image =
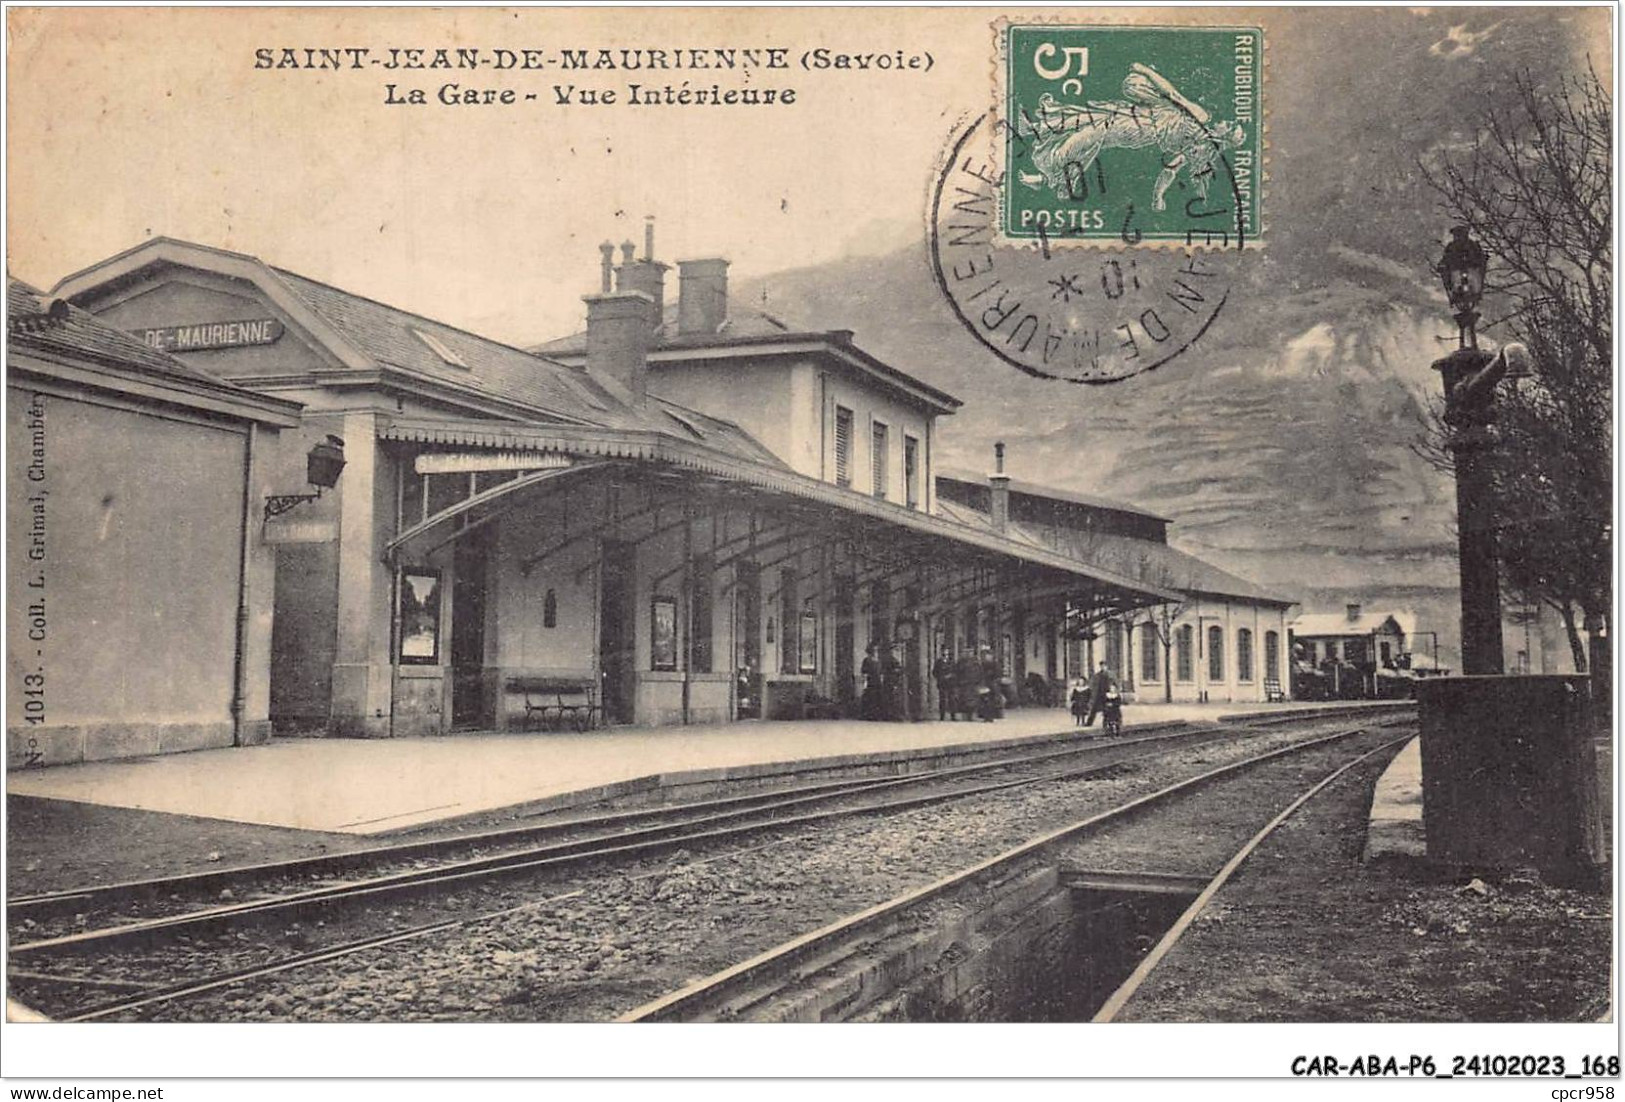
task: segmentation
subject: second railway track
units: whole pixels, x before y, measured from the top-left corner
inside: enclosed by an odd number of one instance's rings
[[[583,821],[549,825],[548,830],[576,830],[576,837],[501,854],[283,896],[126,923],[13,945],[13,987],[31,991],[58,1017],[126,1017],[134,1008],[304,968],[315,968],[342,957],[425,938],[444,938],[449,931],[535,906],[522,897],[469,916],[479,889],[493,878],[550,872],[592,878],[584,867],[611,868],[672,851],[741,843],[761,834],[792,832],[832,818],[893,812],[1020,789],[1040,781],[1085,781],[1185,750],[1197,755],[1256,742],[1292,741],[1288,734],[1200,730],[1061,748],[913,776],[803,786],[792,793],[758,794],[686,806],[680,822],[653,823],[671,810],[623,812],[608,817],[626,828],[607,835],[579,837]],[[324,934],[313,917],[342,901],[375,903],[365,936],[339,941],[339,920]],[[272,945],[243,925],[286,914],[322,944]],[[386,899],[423,895],[448,898],[454,917],[382,911]],[[975,775],[1003,771],[995,780]],[[1054,765],[1081,754],[1086,760]],[[898,791],[912,785],[925,791]]]

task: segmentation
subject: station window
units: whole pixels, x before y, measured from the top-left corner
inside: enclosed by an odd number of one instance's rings
[[[1264,657],[1266,678],[1278,681],[1280,680],[1279,660],[1279,634],[1274,631],[1268,631],[1265,635]]]
[[[1160,640],[1152,623],[1146,623],[1141,629],[1142,682],[1160,682]]]
[[[1239,681],[1248,682],[1253,681],[1253,635],[1250,629],[1242,628],[1237,631],[1237,677]]]
[[[872,424],[872,492],[876,498],[886,498],[889,488],[889,474],[887,462],[889,445],[888,440],[889,434],[888,425],[877,421]]]
[[[904,471],[906,504],[909,509],[919,509],[920,474],[919,469],[919,442],[915,437],[904,435]]]
[[[1194,679],[1193,655],[1194,631],[1192,625],[1186,624],[1179,627],[1176,637],[1176,659],[1177,665],[1176,674],[1179,681],[1188,682]]]
[[[1208,628],[1207,639],[1208,680],[1212,683],[1224,682],[1224,632],[1222,627],[1215,625]]]
[[[853,421],[853,411],[844,407],[837,406],[835,412],[835,435],[834,448],[835,478],[836,484],[847,488],[852,485],[851,464]]]

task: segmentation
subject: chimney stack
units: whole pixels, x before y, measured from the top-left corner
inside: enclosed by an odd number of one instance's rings
[[[653,331],[649,323],[651,299],[640,291],[623,290],[584,297],[588,309],[586,366],[589,373],[604,378],[613,379],[629,391],[635,405],[642,406],[646,398],[648,352],[653,338]]]
[[[1360,618],[1362,610],[1362,605],[1358,603],[1346,603],[1346,613],[1348,622],[1352,623],[1356,621]]]
[[[678,331],[680,335],[717,333],[727,316],[728,302],[727,281],[728,261],[720,258],[708,258],[679,261]]]
[[[994,529],[1001,535],[1007,531],[1009,515],[1009,493],[1010,479],[1004,470],[1005,444],[1001,441],[995,443],[995,469],[993,474],[989,476],[991,507],[991,518]]]
[[[650,326],[657,331],[664,321],[664,282],[667,266],[654,260],[654,224],[651,216],[646,222],[645,237],[645,256],[640,259],[634,258],[634,244],[629,240],[622,244],[623,261],[618,273],[617,292],[639,292],[650,298]]]

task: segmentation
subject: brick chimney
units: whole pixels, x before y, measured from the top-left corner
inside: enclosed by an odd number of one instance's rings
[[[654,219],[650,217],[646,219],[645,236],[645,255],[641,258],[634,258],[632,241],[627,241],[622,244],[623,261],[617,272],[617,290],[621,292],[639,292],[651,299],[651,325],[657,329],[663,323],[665,274],[669,266],[653,260],[654,242]]]
[[[989,477],[992,525],[998,533],[1004,534],[1008,528],[1010,479],[1004,470],[1005,444],[1001,441],[995,443],[995,470]]]
[[[679,260],[678,331],[680,335],[717,333],[728,314],[727,281],[728,260],[719,258]]]
[[[588,372],[601,378],[614,379],[631,393],[634,404],[641,406],[646,398],[648,352],[653,339],[653,331],[649,322],[651,303],[650,297],[639,291],[620,290],[615,292],[584,296],[588,311],[586,365]]]
[[[1355,603],[1351,602],[1346,604],[1346,614],[1348,622],[1352,623],[1358,621],[1361,615],[1362,607],[1361,603]]]

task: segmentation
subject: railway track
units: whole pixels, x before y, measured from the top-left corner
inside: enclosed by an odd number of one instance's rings
[[[837,1021],[865,1006],[866,977],[883,971],[922,941],[915,932],[939,924],[932,911],[952,908],[951,897],[1017,882],[1060,843],[1074,842],[1219,782],[1272,762],[1369,733],[1360,727],[1276,749],[1190,777],[1034,839],[997,856],[786,943],[624,1014],[619,1021],[826,1020],[824,1007],[838,1006]],[[1310,799],[1350,769],[1409,740],[1411,733],[1359,751],[1299,796],[1239,850],[1212,877],[1166,935],[1101,1010],[1099,1020],[1110,1020],[1217,891],[1261,842]],[[823,989],[824,1001],[812,994]]]
[[[1236,729],[1197,729],[1061,747],[902,777],[823,782],[786,791],[701,801],[679,807],[622,812],[453,840],[452,847],[482,846],[518,840],[530,843],[518,849],[234,903],[118,923],[30,941],[12,941],[13,981],[23,980],[47,995],[42,1008],[65,1020],[95,1020],[124,1016],[164,1003],[415,939],[431,938],[535,905],[527,902],[476,915],[428,921],[235,967],[213,969],[178,982],[102,982],[85,972],[52,974],[52,963],[77,958],[90,962],[123,952],[193,943],[177,951],[207,957],[210,938],[229,938],[246,924],[289,915],[307,918],[341,904],[375,903],[392,898],[453,892],[499,878],[600,867],[676,850],[746,840],[765,831],[810,825],[837,817],[887,813],[1045,782],[1089,779],[1185,746],[1235,741]],[[367,858],[422,860],[425,842],[252,869],[224,870],[182,880],[214,888],[232,874],[243,878],[270,868],[278,875],[312,875]],[[132,885],[114,885],[17,901],[39,913],[73,901],[136,899],[162,895],[171,882],[153,881]],[[1080,756],[1089,759],[1059,768],[1045,768]],[[991,781],[976,775],[1005,772]]]
[[[306,918],[325,908],[454,890],[505,876],[567,871],[607,861],[626,861],[681,848],[747,838],[764,830],[812,824],[835,817],[889,812],[1049,781],[1089,778],[1187,746],[1235,739],[1233,729],[1185,726],[1179,729],[1110,740],[1093,740],[902,776],[819,782],[779,791],[697,801],[671,807],[618,812],[431,842],[414,842],[352,853],[31,896],[13,900],[12,979],[75,991],[109,986],[93,977],[50,974],[50,962],[213,935],[224,936],[248,923],[289,915]],[[175,888],[195,895],[235,883],[246,895],[255,884],[284,885],[350,868],[387,866],[394,862],[414,863],[414,867],[334,884],[299,888],[241,902],[133,918],[128,910],[97,927],[30,939],[17,937],[17,915],[84,914],[92,908],[156,902],[164,909],[176,907]],[[448,919],[210,975],[200,989],[298,967],[373,947],[432,934],[462,922]],[[519,848],[416,868],[427,857],[525,842]],[[148,997],[199,988],[195,983],[166,985],[122,983]],[[51,998],[43,1004],[62,1016],[62,998]],[[1057,769],[1044,767],[1080,757],[1085,762]],[[978,782],[978,775],[1006,774]],[[93,1016],[118,1013],[120,1005]]]
[[[533,861],[586,861],[600,857],[645,853],[711,836],[730,827],[749,831],[815,813],[825,804],[830,814],[856,814],[867,807],[837,808],[836,801],[867,793],[893,792],[988,774],[1026,769],[1070,758],[1104,756],[1125,748],[1155,746],[1160,753],[1171,747],[1234,737],[1228,729],[1182,725],[1178,729],[1109,740],[1081,741],[973,763],[893,776],[824,781],[782,789],[580,817],[455,837],[403,843],[344,853],[15,897],[7,901],[14,953],[55,946],[140,937],[143,932],[172,929],[291,906],[306,906],[437,883],[448,877],[530,867]],[[1036,774],[923,796],[919,800],[940,800],[1109,769],[1145,755],[1118,756],[1083,770]],[[114,922],[52,938],[34,933],[41,920],[69,915],[79,927],[111,910]],[[218,894],[271,896],[228,906],[212,905]],[[880,811],[914,805],[911,800],[886,800],[876,806]],[[358,871],[368,873],[361,880],[335,881],[331,878]],[[36,924],[19,931],[18,919]]]

